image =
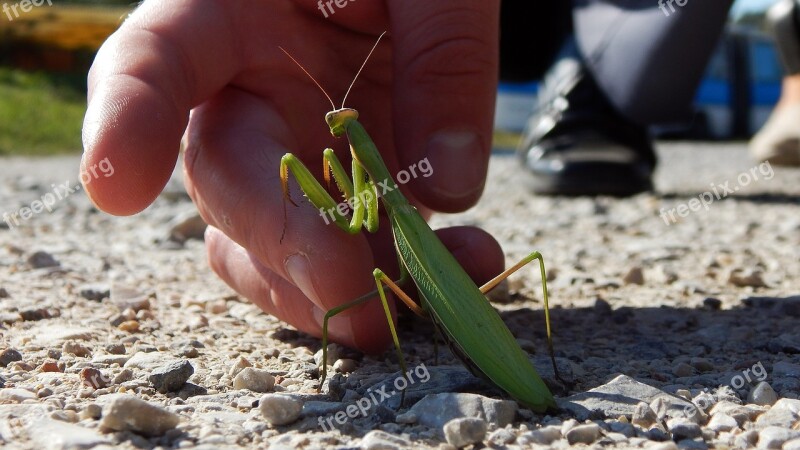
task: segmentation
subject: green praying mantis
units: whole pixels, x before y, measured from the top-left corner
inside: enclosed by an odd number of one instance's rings
[[[358,120],[358,111],[344,107],[345,95],[342,108],[337,109],[330,97],[309,72],[285,50],[281,48],[323,92],[334,109],[326,114],[325,119],[334,137],[347,136],[352,156],[352,181],[331,148],[323,151],[324,179],[330,185],[330,171],[338,188],[346,197],[355,199],[350,219],[336,209],[337,204],[328,192],[297,157],[289,152],[281,158],[280,175],[284,197],[296,206],[288,192],[288,175],[291,170],[302,190],[315,207],[333,213],[334,224],[348,233],[359,233],[362,227],[373,233],[377,230],[379,219],[377,198],[381,198],[392,228],[401,274],[399,280],[393,280],[377,267],[373,272],[377,289],[350,302],[332,309],[325,314],[322,330],[322,370],[320,388],[327,375],[327,327],[330,318],[346,310],[379,296],[403,373],[408,374],[384,288],[384,284],[416,314],[429,317],[452,350],[472,373],[489,380],[531,410],[540,412],[557,407],[553,396],[505,324],[484,295],[508,276],[533,260],[539,260],[543,289],[548,347],[555,372],[558,377],[553,351],[545,270],[543,258],[539,252],[534,252],[481,287],[474,283],[419,213],[398,189],[386,190],[379,196],[375,185],[397,186],[374,143]],[[400,287],[412,279],[420,294],[420,305],[411,299]],[[380,41],[380,36],[350,85],[350,90]]]

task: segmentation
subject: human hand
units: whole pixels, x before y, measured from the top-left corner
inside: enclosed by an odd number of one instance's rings
[[[349,96],[348,105],[356,108],[393,174],[428,157],[434,174],[411,181],[405,191],[422,212],[463,210],[474,204],[482,192],[490,150],[493,105],[496,86],[499,2],[481,0],[376,2],[353,2],[324,18],[316,1],[173,0],[169,2],[145,1],[99,51],[89,76],[89,105],[84,124],[84,168],[109,157],[116,176],[94,180],[84,188],[98,208],[116,215],[135,214],[153,202],[173,172],[182,135],[186,145],[184,160],[187,189],[207,224],[206,241],[211,268],[230,286],[269,313],[306,332],[319,336],[324,312],[374,289],[373,267],[397,267],[387,222],[376,236],[348,235],[323,221],[308,203],[287,207],[286,233],[282,243],[284,201],[278,176],[279,159],[285,152],[292,152],[312,167],[320,167],[322,149],[335,144],[323,119],[329,105],[317,88],[277,47],[283,46],[302,62],[336,100],[340,99],[380,32],[390,29],[389,42],[380,45]],[[382,351],[390,340],[382,307],[376,300],[348,311],[330,321],[331,339],[367,351]],[[438,233],[472,276],[480,281],[500,272],[504,261],[498,245],[488,234],[472,228],[461,227]]]

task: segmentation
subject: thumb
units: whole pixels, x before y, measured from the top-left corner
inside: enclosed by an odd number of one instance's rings
[[[476,203],[483,190],[491,148],[492,126],[497,79],[500,1],[464,0],[444,2],[432,2],[428,0],[405,0],[401,2],[389,2],[394,60],[394,111],[396,140],[401,168],[410,167],[426,159],[432,170],[431,174],[409,185],[412,192],[425,205],[439,211],[454,212],[464,210]]]

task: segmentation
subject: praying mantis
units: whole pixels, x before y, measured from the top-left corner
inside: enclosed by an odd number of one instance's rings
[[[316,208],[332,212],[335,225],[349,233],[359,233],[363,226],[369,233],[377,230],[379,221],[378,198],[381,198],[392,229],[401,273],[399,280],[393,280],[377,267],[373,273],[377,289],[350,302],[332,309],[325,314],[322,329],[322,369],[320,389],[327,375],[327,332],[329,319],[346,310],[379,296],[403,373],[408,372],[384,289],[384,284],[416,314],[429,317],[455,354],[473,374],[487,379],[531,410],[541,412],[557,407],[553,396],[505,324],[484,295],[511,274],[532,261],[538,260],[541,273],[548,346],[556,376],[558,376],[553,351],[544,260],[540,252],[534,252],[481,287],[474,283],[415,208],[398,189],[386,190],[379,196],[375,185],[398,187],[373,141],[358,120],[358,111],[343,105],[337,109],[330,97],[310,73],[285,50],[281,48],[323,92],[334,109],[326,114],[325,119],[334,137],[347,136],[352,157],[352,181],[331,148],[323,151],[324,178],[329,185],[331,171],[338,189],[347,197],[355,199],[350,219],[336,209],[337,204],[328,192],[297,157],[288,152],[281,158],[280,175],[284,198],[296,206],[289,194],[288,177],[291,171],[305,195]],[[420,294],[420,305],[411,299],[400,287],[412,279]],[[350,90],[380,41],[380,36],[350,85]]]

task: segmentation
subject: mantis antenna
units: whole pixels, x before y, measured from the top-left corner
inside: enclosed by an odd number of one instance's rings
[[[285,53],[319,88],[323,93],[329,101],[332,106],[332,109],[336,109],[334,102],[325,90],[310,73],[306,70],[304,66],[297,61],[291,54],[282,47],[279,46],[279,49]]]
[[[366,65],[371,56],[383,37],[388,32],[384,31],[378,38],[356,74],[347,91],[345,94],[342,104],[343,109],[347,97],[352,89],[356,81]],[[282,47],[278,48],[285,53],[317,86],[324,94],[331,104],[333,110],[336,109],[334,102],[329,95],[316,79],[306,70],[304,66],[297,61],[291,54]]]
[[[356,74],[347,91],[343,99],[342,104],[343,109],[345,104],[346,99],[359,76],[362,71],[366,65],[367,62],[385,34],[387,34],[385,30],[378,38],[367,56]]]

